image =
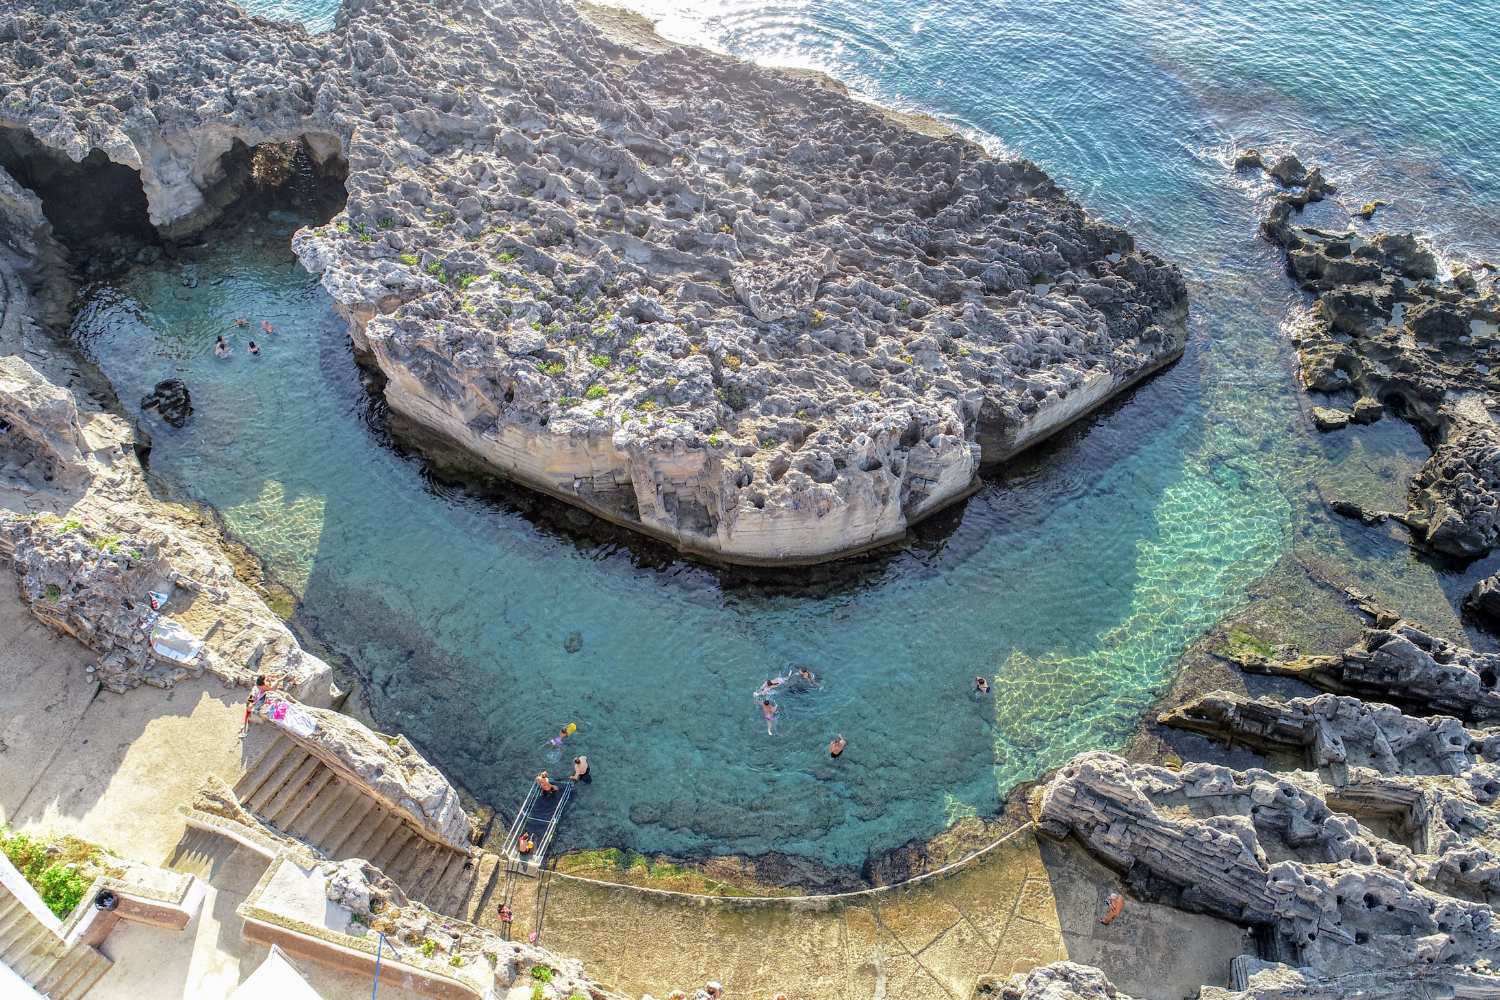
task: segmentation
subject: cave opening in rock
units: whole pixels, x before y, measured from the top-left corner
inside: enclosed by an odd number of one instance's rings
[[[95,149],[77,163],[62,153],[44,145],[22,129],[0,127],[0,167],[41,199],[43,211],[52,228],[54,237],[74,256],[93,257],[130,244],[137,248],[158,241],[149,217],[147,199],[137,170],[110,161],[102,151]]]

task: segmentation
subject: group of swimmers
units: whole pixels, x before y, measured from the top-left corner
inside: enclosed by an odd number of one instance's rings
[[[565,780],[586,784],[592,781],[590,762],[587,756],[581,754],[573,758],[572,774]],[[542,795],[553,795],[560,791],[561,787],[551,779],[549,769],[544,769],[535,776],[534,780]],[[555,749],[560,749],[566,739],[578,731],[576,724],[570,723],[559,731],[557,735],[548,739],[545,744]],[[528,854],[535,850],[536,842],[528,832],[523,831],[518,839],[517,848],[520,854]]]
[[[221,332],[217,336],[214,351],[215,356],[221,359],[229,358],[234,351]],[[248,342],[248,352],[253,356],[258,356],[262,353],[259,345],[253,339]],[[269,321],[263,320],[260,325],[266,335],[274,332],[274,328]],[[246,327],[249,321],[241,316],[234,321],[235,326],[241,328]]]
[[[821,686],[816,674],[806,665],[796,665],[784,675],[769,677],[755,692],[755,697],[759,699],[763,718],[766,723],[768,735],[773,735],[780,708],[772,699],[772,695],[782,690],[790,690],[794,687],[805,690],[817,688]],[[828,747],[830,758],[838,759],[848,746],[845,737],[840,733],[830,740]]]

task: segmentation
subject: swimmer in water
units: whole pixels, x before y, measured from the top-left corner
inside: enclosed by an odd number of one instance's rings
[[[536,783],[543,794],[554,794],[559,790],[557,786],[551,782],[547,771],[543,770],[535,778]]]
[[[215,356],[222,359],[230,356],[231,350],[228,344],[223,339],[221,335],[217,340],[214,349]]]
[[[839,733],[829,744],[829,748],[830,757],[836,759],[841,756],[847,746],[847,742],[843,735]]]
[[[814,672],[804,665],[798,665],[795,672],[797,678],[807,685],[813,687],[817,687],[819,683]]]
[[[774,726],[779,709],[776,704],[768,699],[764,699],[761,704],[761,708],[763,716],[767,724],[768,735],[773,734]]]
[[[582,782],[587,783],[591,782],[590,765],[586,755],[581,755],[574,758],[572,780],[576,782]]]
[[[242,316],[234,320],[234,326],[241,328],[248,326],[248,320]]]
[[[270,334],[274,332],[274,329],[272,325],[269,321],[263,320],[261,324],[262,329],[266,334]]]
[[[254,340],[250,340],[248,346],[248,351],[253,356],[259,356],[261,352],[259,347]]]
[[[785,683],[787,678],[784,676],[768,678],[757,690],[754,695],[763,698]]]
[[[990,694],[990,684],[987,678],[980,676],[974,677],[973,690],[976,695],[983,696]]]

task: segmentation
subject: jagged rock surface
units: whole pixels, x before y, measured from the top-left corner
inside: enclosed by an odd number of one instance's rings
[[[1357,643],[1339,655],[1302,657],[1286,661],[1251,654],[1237,658],[1238,665],[1255,672],[1291,676],[1328,691],[1395,699],[1460,718],[1484,722],[1500,719],[1500,654],[1474,651],[1435,636],[1410,621],[1397,621],[1388,628],[1366,628]]]
[[[1365,235],[1353,229],[1334,232],[1294,223],[1294,210],[1323,197],[1329,186],[1309,185],[1298,193],[1278,195],[1261,227],[1262,234],[1285,250],[1288,273],[1317,299],[1309,315],[1293,330],[1304,386],[1317,392],[1358,394],[1352,419],[1369,423],[1389,407],[1414,424],[1435,444],[1434,454],[1412,483],[1404,522],[1417,542],[1445,555],[1466,559],[1482,556],[1500,543],[1500,431],[1495,418],[1500,396],[1500,294],[1481,288],[1466,269],[1456,267],[1443,279],[1444,263],[1412,233]]]
[[[1500,919],[1486,903],[1451,896],[1422,885],[1405,872],[1412,852],[1366,832],[1351,816],[1331,810],[1322,797],[1303,783],[1257,770],[1241,772],[1209,764],[1190,764],[1180,772],[1127,762],[1109,753],[1090,753],[1076,758],[1046,785],[1037,822],[1041,831],[1056,837],[1075,836],[1098,858],[1125,874],[1141,893],[1168,897],[1179,906],[1265,929],[1272,950],[1287,964],[1310,970],[1320,980],[1377,970],[1390,979],[1422,979],[1442,988],[1488,995],[1500,988],[1500,979],[1483,970],[1500,955]]]
[[[79,425],[77,407],[72,394],[48,381],[21,357],[0,357],[0,456],[6,476],[28,482],[41,489],[53,481],[64,485],[75,483],[86,475],[85,445]]]
[[[1478,581],[1466,597],[1465,606],[1480,618],[1481,622],[1490,630],[1500,632],[1500,574],[1496,574]]]
[[[1025,973],[1013,975],[1003,984],[982,984],[976,994],[976,999],[994,997],[1000,1000],[1134,1000],[1125,994],[1116,990],[1102,972],[1091,967],[1072,962],[1056,962],[1034,968]]]
[[[159,382],[148,395],[141,400],[142,410],[154,409],[171,426],[181,428],[193,412],[190,392],[185,384],[179,379],[172,378]]]
[[[175,231],[211,215],[232,144],[309,139],[321,158],[347,155],[349,207],[332,225],[298,234],[293,245],[348,318],[355,341],[386,374],[386,396],[397,415],[513,478],[689,550],[744,562],[811,561],[885,541],[971,488],[981,462],[1004,461],[1180,355],[1185,335],[1185,289],[1177,270],[1138,248],[1124,231],[1090,219],[1031,163],[997,161],[958,135],[923,135],[830,86],[690,49],[642,50],[609,38],[559,0],[462,5],[462,17],[429,2],[352,1],[334,32],[315,40],[205,0],[175,5],[92,0],[71,13],[26,0],[6,24],[0,77],[0,120],[77,160],[96,150],[140,170],[157,227]]]

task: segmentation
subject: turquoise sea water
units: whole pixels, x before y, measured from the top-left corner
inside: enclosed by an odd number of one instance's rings
[[[207,501],[301,598],[301,620],[365,674],[383,725],[404,731],[478,796],[507,809],[546,760],[543,741],[569,720],[597,770],[561,834],[565,847],[616,845],[687,854],[783,851],[846,867],[973,813],[994,813],[1007,789],[1085,748],[1118,745],[1171,676],[1183,648],[1244,601],[1252,584],[1294,547],[1450,630],[1461,593],[1484,566],[1442,571],[1413,558],[1399,536],[1328,519],[1314,485],[1379,489],[1398,504],[1403,475],[1426,455],[1414,432],[1397,422],[1323,438],[1307,424],[1281,327],[1302,306],[1272,250],[1254,237],[1266,190],[1224,166],[1234,145],[1293,144],[1343,184],[1352,205],[1377,196],[1395,203],[1384,223],[1419,227],[1447,249],[1500,254],[1500,78],[1500,5],[1362,3],[1358,12],[1330,13],[1292,4],[943,2],[639,3],[670,34],[766,61],[824,68],[867,96],[949,117],[997,149],[1034,158],[1090,208],[1181,264],[1191,283],[1193,335],[1184,361],[1094,419],[996,476],[969,503],[925,526],[910,546],[824,574],[809,588],[753,583],[534,521],[525,503],[480,499],[440,483],[388,441],[381,404],[360,384],[340,321],[286,246],[296,218],[275,217],[180,260],[142,267],[95,290],[75,329],[129,401],[170,373],[189,382],[198,413],[182,432],[154,424],[153,471],[171,486]],[[822,689],[783,695],[780,728],[769,738],[750,694],[765,676],[796,661],[823,675]],[[213,337],[241,315],[275,324],[261,358],[214,359]],[[996,679],[993,702],[971,701],[967,685],[977,672]],[[273,8],[327,24],[327,0]],[[837,763],[822,748],[836,731],[851,742]]]

